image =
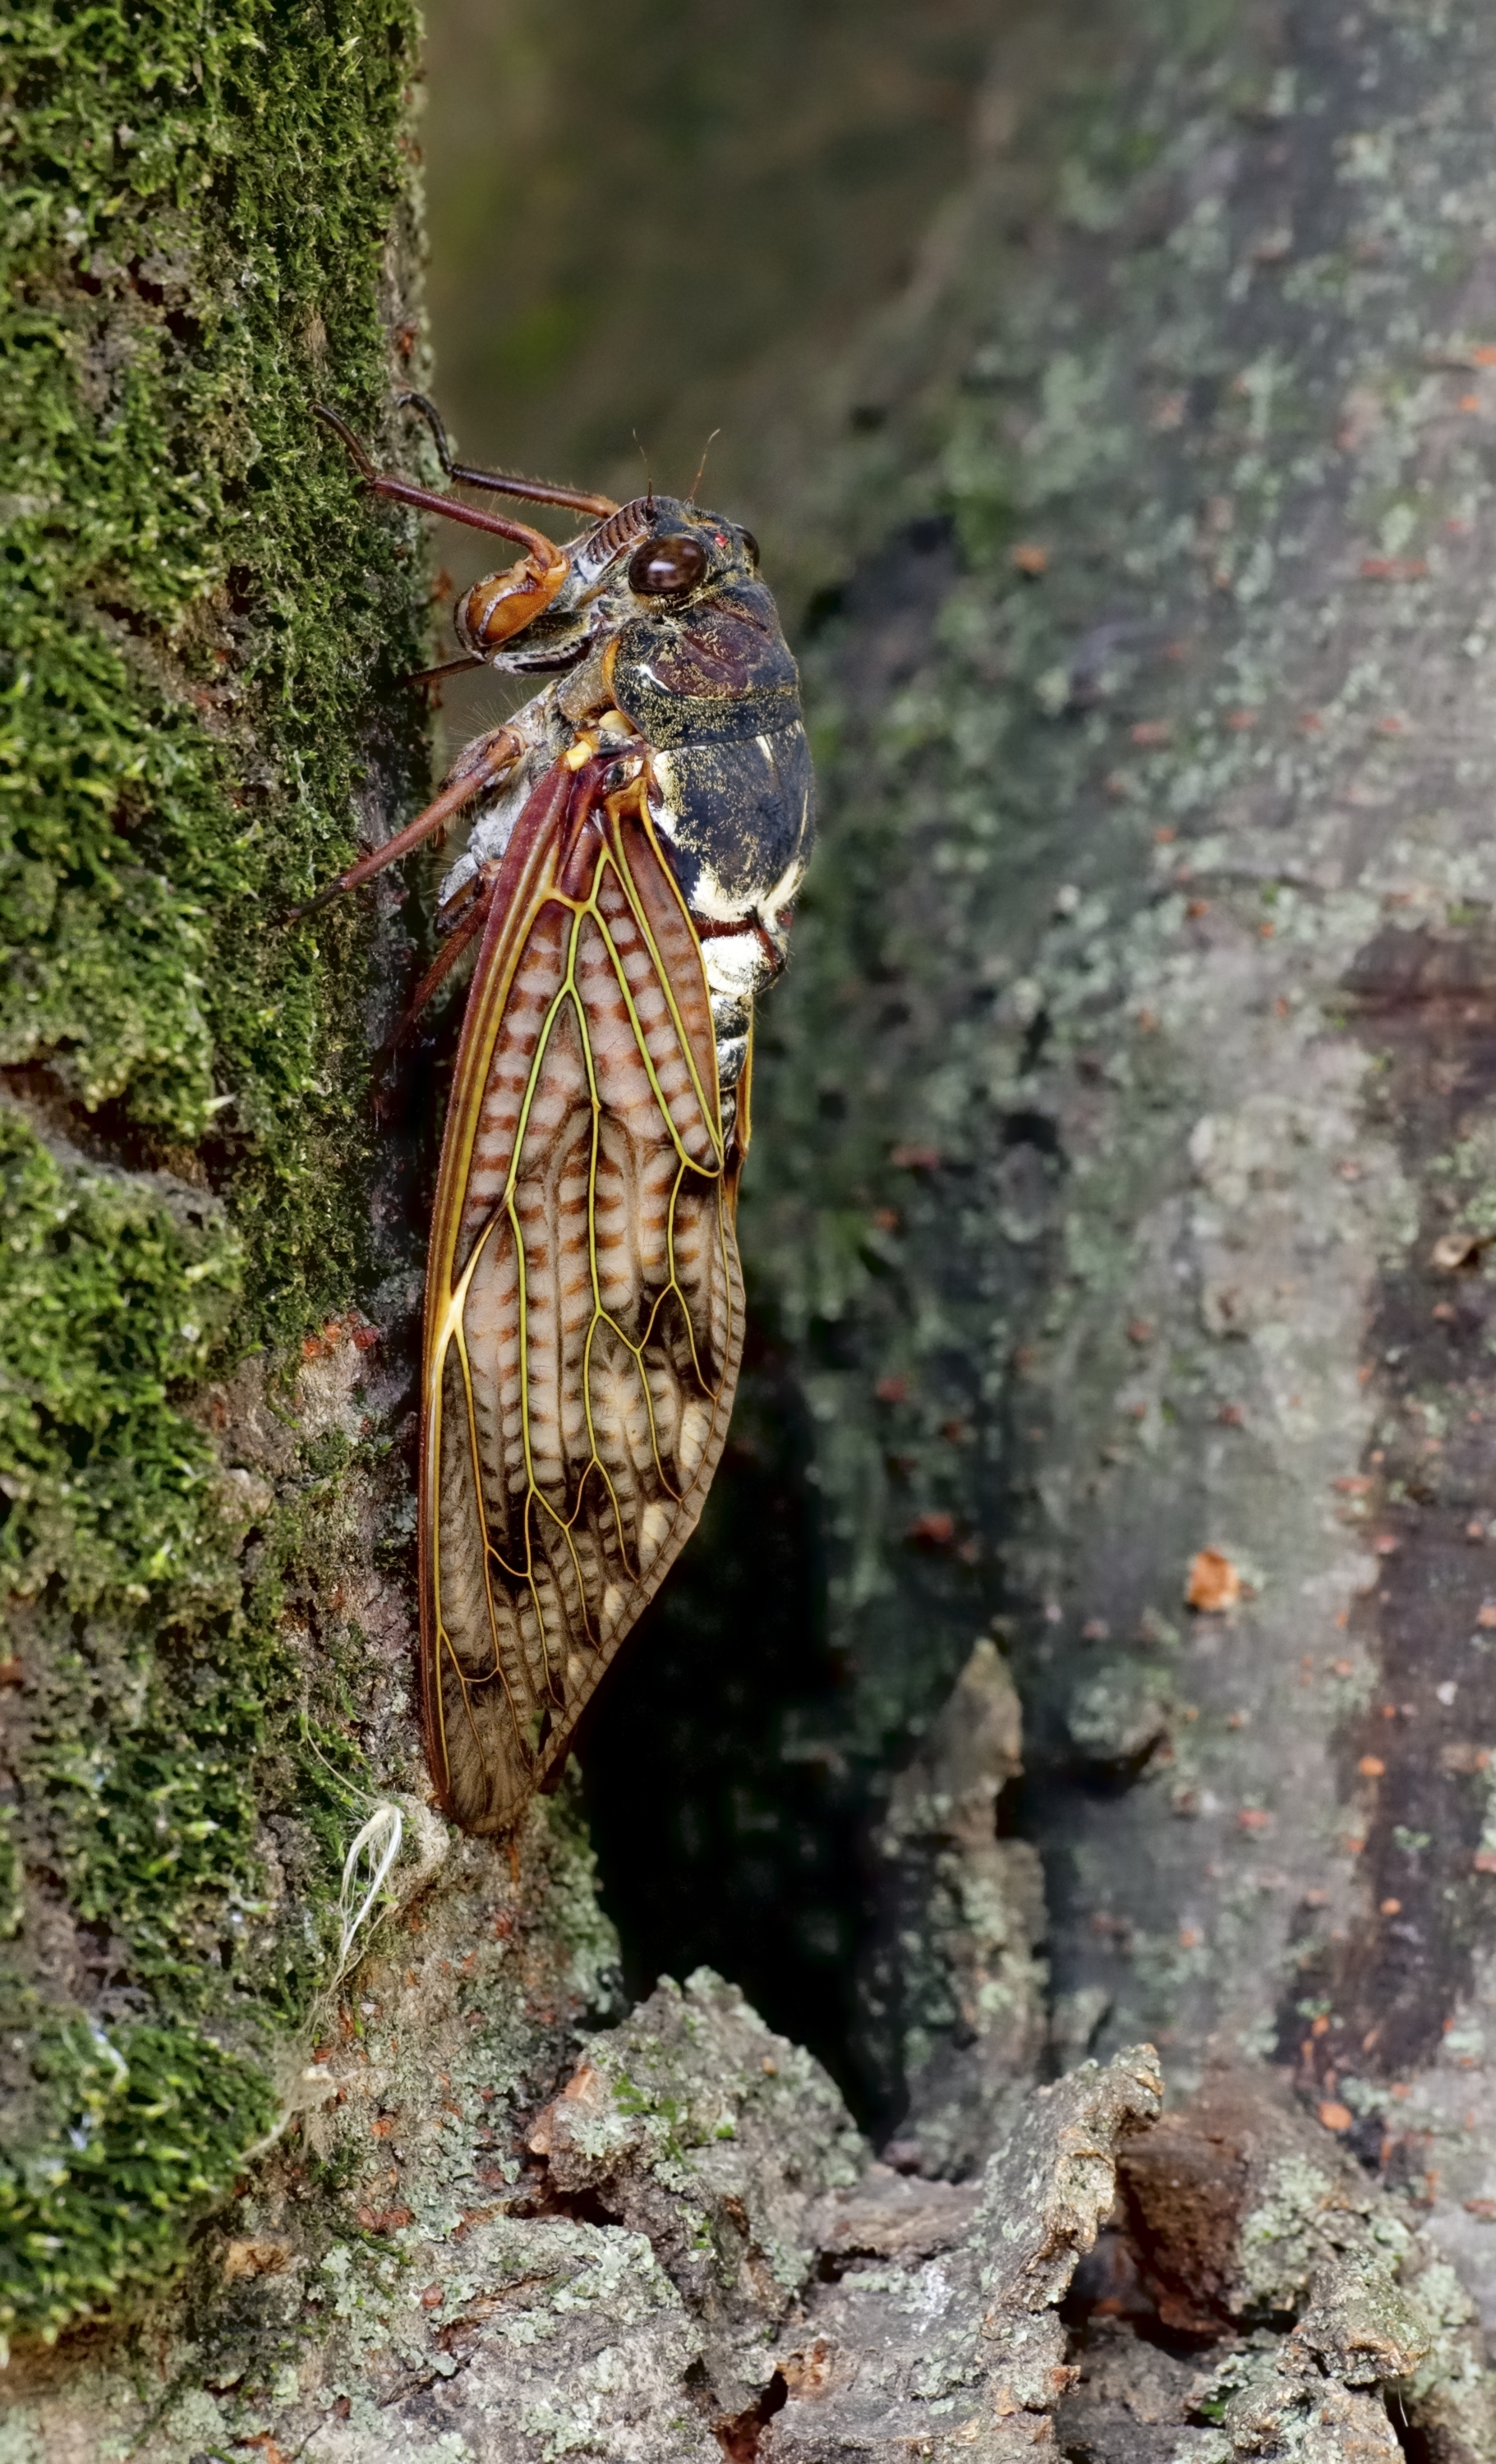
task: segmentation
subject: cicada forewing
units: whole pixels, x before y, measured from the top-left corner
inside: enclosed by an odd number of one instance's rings
[[[741,1354],[744,1299],[734,1221],[741,1135],[724,1133],[711,1011],[698,937],[636,786],[605,796],[599,764],[574,774],[558,767],[533,795],[503,860],[468,1003],[445,1133],[428,1271],[421,1513],[424,1712],[433,1772],[447,1810],[468,1830],[500,1833],[561,1771],[582,1708],[696,1524],[725,1437]]]

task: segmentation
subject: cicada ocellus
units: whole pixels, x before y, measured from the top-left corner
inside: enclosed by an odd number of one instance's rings
[[[778,975],[813,831],[812,776],[794,665],[749,531],[693,503],[649,493],[627,503],[453,464],[431,406],[410,397],[431,425],[448,475],[473,488],[575,510],[588,527],[560,547],[538,531],[377,472],[344,422],[322,409],[374,492],[517,541],[519,561],[471,588],[454,610],[463,664],[547,680],[513,719],[467,746],[430,806],[321,894],[355,888],[473,808],[468,845],[439,893],[444,947],[414,998],[418,1008],[465,950],[475,953],[447,1112],[426,1273],[420,1479],[421,1696],[430,1766],[443,1806],[469,1831],[499,1833],[561,1771],[583,1708],[695,1526],[726,1436],[741,1354],[744,1297],[734,1222],[745,1148],[754,999]]]

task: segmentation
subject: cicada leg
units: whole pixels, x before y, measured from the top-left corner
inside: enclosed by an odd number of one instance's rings
[[[469,909],[451,933],[438,955],[418,984],[405,1011],[376,1056],[376,1075],[388,1067],[424,1011],[465,951],[485,927],[492,907],[498,868],[484,876]],[[385,1117],[387,1092],[376,1097],[376,1117]]]
[[[558,563],[558,552],[552,540],[529,525],[479,512],[451,497],[448,497],[377,471],[363,446],[348,424],[327,406],[315,402],[311,407],[315,416],[339,436],[369,489],[374,493],[425,511],[440,514],[467,526],[520,542],[542,573],[550,570]]]
[[[514,765],[525,749],[519,737],[509,727],[500,727],[469,748],[462,768],[422,813],[380,847],[360,860],[287,919],[293,922],[303,920],[342,891],[356,889],[441,831],[458,811],[476,795],[498,781]]]
[[[455,658],[408,674],[402,681],[408,688],[434,684],[451,675],[472,671],[483,667],[486,663],[474,653],[465,653]]]
[[[555,484],[523,479],[516,475],[459,464],[453,460],[445,424],[435,406],[424,395],[411,391],[397,397],[398,407],[414,408],[423,418],[430,430],[443,470],[450,479],[488,492],[513,495],[538,502],[551,503],[604,517],[619,510],[617,503],[609,497]]]

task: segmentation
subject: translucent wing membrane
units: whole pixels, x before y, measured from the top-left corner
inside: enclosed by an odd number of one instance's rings
[[[502,1831],[561,1767],[582,1707],[695,1525],[724,1440],[742,1347],[742,1288],[733,1219],[739,1143],[724,1141],[710,1006],[696,935],[633,787],[605,800],[590,769],[574,777],[556,772],[534,796],[504,862],[467,1010],[440,1172],[428,1285],[422,1515],[424,1702],[433,1768],[451,1814],[474,1832]]]

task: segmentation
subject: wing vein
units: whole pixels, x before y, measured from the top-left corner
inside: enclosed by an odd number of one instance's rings
[[[470,1829],[508,1829],[532,1788],[558,1775],[594,1685],[693,1528],[723,1441],[741,1352],[741,1289],[710,1010],[696,930],[635,788],[605,799],[594,781],[592,803],[555,806],[553,841],[528,855],[527,886],[484,940],[451,1094],[435,1212],[424,1388],[429,1428],[423,1459],[427,1723],[444,1802]]]

